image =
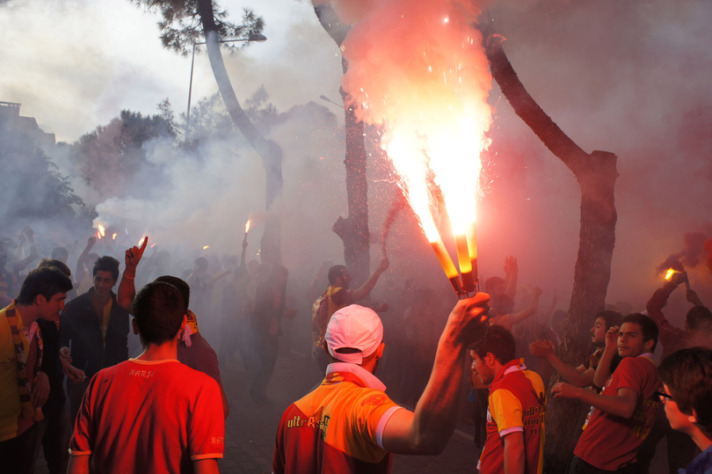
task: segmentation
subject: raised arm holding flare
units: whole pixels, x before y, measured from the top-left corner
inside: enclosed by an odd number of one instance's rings
[[[456,423],[467,344],[474,338],[487,310],[488,294],[478,293],[474,297],[459,301],[452,310],[440,339],[433,369],[428,383],[413,412],[397,405],[384,393],[385,387],[374,374],[384,350],[383,327],[378,315],[371,309],[353,304],[337,310],[330,319],[326,330],[324,347],[331,361],[326,370],[326,377],[316,389],[288,407],[283,416],[277,432],[272,468],[274,474],[291,473],[307,474],[323,472],[366,473],[388,473],[391,465],[391,453],[414,454],[438,453],[443,450],[453,432]]]

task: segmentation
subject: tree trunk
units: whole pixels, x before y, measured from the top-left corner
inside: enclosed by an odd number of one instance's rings
[[[581,193],[579,249],[575,266],[573,290],[569,307],[566,335],[561,354],[564,359],[575,365],[587,361],[590,347],[588,331],[596,313],[604,309],[607,288],[610,278],[612,254],[615,243],[615,228],[617,217],[614,200],[614,186],[618,174],[616,168],[616,155],[598,150],[588,155],[567,136],[543,111],[524,88],[511,65],[501,45],[501,38],[491,32],[483,32],[493,76],[516,113],[554,154],[573,172],[579,184]],[[565,472],[572,455],[574,446],[580,432],[581,423],[572,423],[572,419],[583,420],[582,412],[589,408],[577,402],[561,399],[551,399],[547,411],[547,438],[545,446],[547,472]]]
[[[262,159],[266,175],[266,186],[265,207],[268,212],[281,194],[283,185],[282,170],[282,149],[276,142],[266,139],[262,135],[252,123],[239,103],[226,70],[220,49],[213,11],[213,5],[211,0],[199,0],[198,5],[205,36],[210,63],[221,95],[228,111],[233,121],[249,143]],[[281,218],[277,213],[273,213],[265,224],[265,229],[261,242],[261,257],[264,262],[272,262],[281,263]]]
[[[346,218],[340,216],[331,229],[343,240],[345,265],[349,268],[355,288],[366,281],[370,274],[370,249],[368,215],[368,188],[366,176],[367,158],[364,141],[364,124],[356,118],[354,108],[348,105],[348,94],[341,88],[342,99],[344,103],[345,117],[346,141],[345,160],[348,214]],[[348,25],[342,24],[329,4],[314,5],[314,10],[321,24],[337,45],[341,46],[349,29]],[[345,74],[348,67],[346,60],[342,58],[342,67]]]

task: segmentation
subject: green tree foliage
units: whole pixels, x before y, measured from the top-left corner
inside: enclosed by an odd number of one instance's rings
[[[169,104],[164,102],[161,109],[162,115],[144,116],[140,113],[124,110],[107,125],[98,127],[90,133],[83,135],[73,146],[75,150],[75,161],[81,177],[96,190],[100,198],[104,199],[114,196],[122,196],[131,189],[131,184],[139,172],[145,172],[145,166],[151,166],[146,159],[145,143],[155,139],[166,139],[173,140],[175,136],[174,125],[171,120],[172,116]]]
[[[23,127],[16,127],[9,123],[0,123],[0,167],[3,171],[2,183],[3,193],[2,205],[0,205],[0,220],[7,225],[11,223],[30,222],[37,219],[56,219],[74,222],[85,214],[84,203],[74,192],[67,179],[58,172],[57,168],[48,158],[41,147],[42,141],[36,133],[30,133]]]
[[[201,23],[198,0],[129,0],[135,4],[144,7],[149,10],[158,10],[163,18],[159,23],[160,37],[163,46],[184,55],[190,52],[194,43],[203,41],[203,27]],[[217,4],[213,2],[213,13],[216,30],[219,38],[248,38],[262,33],[264,25],[262,18],[255,15],[253,11],[244,8],[241,25],[226,21],[228,15],[226,11],[219,8]],[[247,43],[227,43],[226,47],[244,47]]]

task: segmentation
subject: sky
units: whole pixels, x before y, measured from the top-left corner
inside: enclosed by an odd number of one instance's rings
[[[586,151],[603,150],[617,154],[619,176],[616,186],[618,224],[608,302],[626,301],[638,311],[662,280],[655,268],[669,256],[683,250],[686,232],[712,236],[712,224],[707,206],[712,196],[712,100],[711,3],[700,0],[631,2],[568,0],[512,0],[492,3],[491,11],[498,31],[506,38],[505,49],[522,82],[550,117]],[[58,141],[71,142],[128,109],[146,114],[157,113],[156,105],[167,97],[178,114],[186,110],[191,59],[160,48],[156,17],[124,0],[0,0],[0,65],[0,101],[21,102],[23,116],[35,117],[43,131],[55,133]],[[578,243],[578,187],[572,175],[532,134],[515,115],[494,84],[489,98],[499,139],[507,143],[508,154],[499,157],[481,200],[480,247],[481,275],[500,274],[505,255],[518,255],[521,285],[541,285],[548,303],[556,289],[560,306],[567,304]],[[320,100],[321,94],[338,101],[341,69],[340,52],[319,24],[307,0],[222,1],[234,20],[246,6],[264,18],[266,40],[225,58],[238,98],[242,101],[262,85],[281,113],[313,101],[342,121],[339,108]],[[301,233],[284,240],[288,262],[302,266],[295,254],[340,261],[338,238],[329,231],[336,216],[346,214],[340,170],[339,141],[325,124],[318,136],[329,142],[305,142],[308,132],[294,123],[276,132],[286,153],[285,199],[302,205],[288,213],[287,233],[300,226],[300,219],[308,221],[310,231],[319,236],[320,249],[304,245]],[[259,169],[248,151],[237,165],[230,165],[222,155],[208,175],[220,180],[220,168],[239,174],[244,192],[237,200],[264,193],[254,185]],[[378,236],[390,199],[384,183],[390,175],[377,164],[372,171],[372,232]],[[404,217],[393,231],[392,273],[402,276],[415,271],[412,250],[402,241],[409,239]],[[205,54],[196,54],[192,103],[217,91]],[[323,191],[321,202],[308,186],[315,168],[324,165],[336,173]],[[692,285],[712,301],[711,273],[700,266],[690,269]],[[213,190],[205,190],[204,208],[188,214],[201,226],[224,210],[209,212],[210,203],[219,201]],[[100,209],[130,207],[126,201],[105,203]],[[431,270],[441,279],[434,256],[425,255]],[[684,307],[681,294],[671,304]],[[250,210],[241,208],[240,223]]]

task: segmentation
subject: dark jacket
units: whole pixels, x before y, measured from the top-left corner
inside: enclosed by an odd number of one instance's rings
[[[94,310],[91,299],[92,288],[87,292],[70,301],[66,306],[60,317],[60,332],[59,337],[60,347],[71,347],[72,365],[84,371],[88,379],[101,369],[111,366],[128,359],[128,345],[127,340],[129,328],[129,313],[117,304],[116,297],[112,292],[112,307],[105,340],[102,340],[101,323]]]

